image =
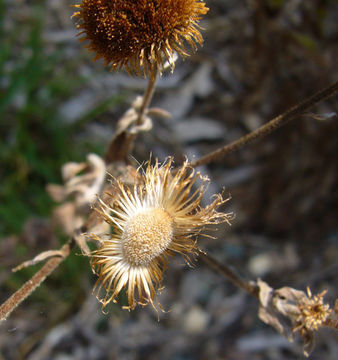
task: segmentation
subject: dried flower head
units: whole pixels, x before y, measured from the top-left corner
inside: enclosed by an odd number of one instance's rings
[[[258,279],[257,284],[259,291],[260,308],[259,309],[259,316],[262,321],[272,326],[290,341],[295,340],[295,335],[298,331],[303,341],[303,351],[305,356],[308,357],[312,351],[315,343],[314,332],[321,327],[325,326],[337,328],[337,322],[331,318],[332,311],[327,303],[326,305],[323,299],[327,291],[325,290],[318,294],[313,296],[309,287],[307,289],[307,293],[290,287],[283,287],[279,289],[274,289],[262,280]]]
[[[301,331],[305,329],[312,331],[317,331],[320,326],[322,326],[329,316],[331,312],[331,310],[328,304],[324,304],[323,298],[326,294],[327,290],[322,291],[321,293],[313,296],[309,287],[308,286],[307,291],[308,297],[304,297],[298,304],[298,306],[300,313],[297,319],[297,325],[294,329],[294,331]]]
[[[141,67],[146,75],[150,74],[157,68],[161,70],[166,59],[174,68],[173,55],[174,51],[183,56],[188,56],[184,42],[196,49],[196,44],[201,44],[203,39],[199,31],[198,21],[202,15],[207,13],[208,9],[203,1],[197,0],[82,0],[81,5],[73,5],[80,10],[73,15],[81,20],[78,26],[84,36],[81,40],[89,40],[88,49],[96,53],[94,60],[103,58],[107,66],[111,65],[112,69],[125,67],[128,72],[141,73]]]
[[[110,301],[114,301],[124,287],[128,296],[128,304],[127,309],[134,309],[137,304],[146,305],[150,302],[154,306],[154,299],[161,283],[163,271],[167,265],[169,256],[179,252],[189,263],[189,256],[196,254],[196,236],[202,233],[207,225],[230,221],[232,215],[216,211],[224,203],[229,199],[223,199],[221,195],[217,195],[212,203],[204,208],[200,204],[208,182],[208,178],[202,178],[202,183],[195,191],[191,189],[200,175],[189,168],[187,161],[172,175],[172,158],[161,166],[156,160],[155,166],[148,164],[144,173],[139,170],[141,181],[130,189],[116,179],[116,192],[112,195],[112,203],[108,204],[99,199],[100,206],[97,210],[113,228],[113,234],[107,239],[93,236],[101,245],[99,249],[93,252],[91,262],[94,270],[99,277],[96,285],[100,284],[98,293],[103,285],[106,292],[104,298],[100,299],[104,308]]]

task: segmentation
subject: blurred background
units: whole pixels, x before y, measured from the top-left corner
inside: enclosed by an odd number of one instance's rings
[[[12,274],[13,267],[45,250],[57,248],[67,239],[50,219],[54,204],[45,191],[47,183],[61,183],[60,166],[69,161],[84,161],[86,154],[93,152],[103,156],[118,119],[145,87],[146,81],[123,73],[111,73],[100,61],[93,63],[92,56],[78,43],[69,0],[0,0],[0,302],[4,301],[38,270],[37,266]],[[305,98],[336,80],[338,76],[338,2],[334,0],[211,0],[206,2],[210,10],[203,20],[205,46],[185,61],[178,60],[174,74],[166,73],[159,80],[153,104],[172,113],[172,119],[156,120],[151,131],[138,137],[133,156],[140,162],[148,159],[150,152],[161,160],[173,154],[178,165],[186,156],[192,160],[246,134]],[[0,328],[0,359],[94,359],[158,359],[189,360],[196,359],[271,360],[298,359],[302,357],[301,343],[289,343],[257,318],[257,302],[200,263],[194,269],[186,267],[180,258],[173,259],[164,277],[164,288],[160,300],[167,312],[158,315],[149,307],[128,313],[116,305],[109,306],[109,315],[102,314],[99,303],[91,293],[95,279],[85,258],[76,249],[53,275],[17,309]],[[317,105],[312,112],[298,118],[267,138],[218,162],[201,168],[211,179],[208,196],[225,189],[232,197],[225,210],[237,213],[232,226],[219,226],[215,239],[200,239],[199,246],[224,263],[231,264],[249,278],[262,278],[275,288],[290,286],[304,291],[309,284],[314,294],[328,288],[326,299],[332,304],[337,295],[334,288],[337,270],[337,97]],[[310,359],[336,359],[337,340],[332,332],[324,330],[317,334],[317,345]]]

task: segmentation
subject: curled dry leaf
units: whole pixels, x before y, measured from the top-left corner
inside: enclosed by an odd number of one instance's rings
[[[152,129],[152,120],[147,116],[148,112],[147,111],[145,115],[142,120],[141,125],[137,123],[143,102],[143,96],[137,96],[132,105],[124,114],[119,120],[117,124],[115,137],[125,132],[127,133],[136,134],[143,131],[148,131]]]
[[[76,208],[73,202],[70,201],[54,208],[52,215],[53,225],[61,227],[65,234],[70,236],[73,234],[74,230],[81,227],[83,223],[83,216],[76,213]]]
[[[153,107],[154,108],[150,108],[147,113],[150,117],[156,117],[166,119],[168,119],[172,117],[171,113],[161,108]]]
[[[58,256],[61,257],[65,257],[65,255],[64,251],[60,250],[50,250],[43,252],[36,256],[31,260],[26,261],[12,269],[12,272],[16,272],[24,268],[35,265],[36,264],[45,260],[49,259],[49,258]]]
[[[65,201],[67,196],[66,193],[64,186],[56,184],[48,184],[46,188],[47,193],[48,193],[52,200],[53,200],[58,203]]]
[[[323,303],[323,298],[326,292],[324,291],[318,295],[312,296],[310,289],[308,288],[307,293],[289,287],[285,287],[275,290],[266,283],[260,280],[258,280],[260,306],[258,315],[260,319],[273,327],[290,341],[294,341],[295,333],[298,331],[303,341],[303,350],[305,356],[309,356],[314,346],[314,332],[323,326],[327,326],[326,322],[329,318],[331,311],[328,305]]]
[[[123,115],[118,121],[116,128],[116,131],[112,139],[107,152],[105,158],[107,164],[123,161],[126,163],[128,162],[128,157],[131,151],[135,137],[138,133],[150,131],[153,127],[152,116],[168,117],[170,114],[161,109],[152,109],[144,108],[144,102],[147,98],[146,94],[145,97],[137,96],[132,105]]]
[[[69,162],[69,163],[64,164],[61,169],[62,177],[65,182],[69,181],[76,176],[82,171],[86,169],[87,165],[88,164],[84,162],[80,163],[73,162]]]
[[[61,170],[64,182],[64,186],[52,184],[47,186],[47,191],[54,201],[64,203],[53,210],[53,218],[54,224],[61,226],[65,234],[72,235],[74,231],[82,226],[85,220],[85,216],[96,197],[100,193],[103,186],[106,174],[106,167],[104,161],[98,156],[94,154],[88,154],[86,162],[79,163],[71,162],[65,164]],[[68,198],[70,201],[65,202]]]
[[[153,125],[152,122],[152,117],[170,118],[172,114],[160,108],[154,108],[146,109],[145,113],[141,122],[138,124],[139,115],[143,104],[143,100],[144,100],[142,96],[137,96],[132,105],[124,114],[119,120],[116,127],[116,131],[115,138],[119,136],[124,133],[135,134],[142,132],[146,132],[151,130]]]
[[[61,170],[64,182],[64,186],[52,184],[47,186],[47,191],[54,201],[63,202],[68,196],[74,196],[74,201],[77,207],[91,204],[95,200],[95,196],[100,192],[105,178],[106,170],[104,161],[96,154],[89,154],[87,157],[87,161],[82,163],[77,163],[71,162],[64,165]]]
[[[129,130],[130,134],[135,134],[135,135],[141,132],[146,132],[151,130],[153,125],[152,122],[151,118],[148,116],[144,116],[143,118],[143,122],[139,125],[135,125]]]
[[[106,171],[106,167],[104,162],[98,155],[94,154],[88,154],[87,157],[87,162],[79,164],[78,169],[77,167],[78,172],[73,173],[71,177],[65,179],[65,188],[68,196],[70,195],[74,195],[75,204],[78,207],[90,205],[95,199],[97,194],[99,194],[102,188],[105,179]],[[89,169],[83,175],[78,173],[86,169]],[[68,167],[68,163],[64,167],[63,172],[65,172],[64,169]],[[72,169],[74,164],[71,164]],[[68,175],[68,170],[66,170],[67,174]]]

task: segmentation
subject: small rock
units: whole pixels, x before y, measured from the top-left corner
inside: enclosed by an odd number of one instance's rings
[[[178,122],[175,126],[174,130],[177,138],[180,142],[187,143],[202,141],[210,141],[219,140],[223,139],[225,134],[225,130],[223,126],[219,123],[213,120],[206,118],[195,117]]]
[[[191,307],[184,317],[184,320],[183,327],[187,333],[194,334],[202,333],[205,329],[208,323],[209,319],[209,315],[199,306],[195,305],[195,306]]]

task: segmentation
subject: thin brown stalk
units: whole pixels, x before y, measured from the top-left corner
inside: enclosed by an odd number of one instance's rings
[[[29,280],[18,290],[6,301],[0,306],[0,322],[6,320],[13,310],[25,300],[33,291],[37,289],[40,285],[64,260],[70,253],[74,243],[72,240],[62,246],[61,250],[63,254],[63,256],[54,257],[47,261],[45,265]]]
[[[136,123],[136,125],[141,125],[143,121],[143,118],[147,111],[151,102],[155,89],[156,79],[157,81],[158,70],[154,69],[149,79],[148,85],[145,92],[143,99],[143,100]]]
[[[204,156],[197,160],[190,163],[191,167],[196,167],[218,160],[235,151],[259,139],[263,138],[296,117],[308,110],[321,101],[334,95],[338,90],[338,82],[335,83],[313,95],[304,101],[271,120],[266,124],[254,131],[225,146],[214,151]]]
[[[259,288],[254,282],[248,281],[243,278],[233,269],[227,265],[222,264],[212,257],[199,249],[199,258],[208,266],[229,280],[236,286],[244,290],[254,297],[258,299],[259,292]]]

